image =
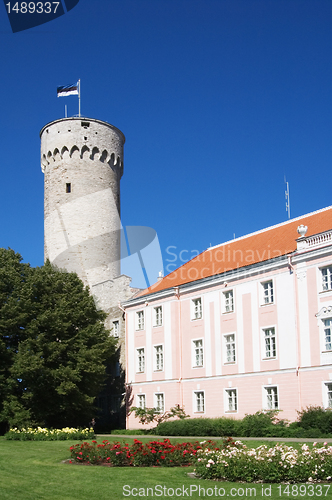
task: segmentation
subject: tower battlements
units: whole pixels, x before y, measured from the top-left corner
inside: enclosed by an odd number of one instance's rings
[[[118,129],[112,125],[99,120],[88,118],[66,118],[53,121],[44,126],[40,132],[41,141],[41,165],[43,173],[48,165],[61,159],[65,159],[77,154],[82,158],[101,161],[108,164],[112,167],[116,166],[121,177],[123,173],[123,147],[125,140],[123,133]]]

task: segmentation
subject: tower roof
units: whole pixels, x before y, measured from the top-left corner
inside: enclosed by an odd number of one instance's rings
[[[57,123],[64,122],[79,121],[83,122],[85,121],[90,122],[94,122],[108,127],[119,133],[122,137],[123,141],[124,144],[125,140],[125,137],[121,130],[116,127],[108,122],[93,118],[86,117],[80,116],[82,117],[75,116],[73,117],[61,118],[50,122],[43,126],[41,130],[40,131],[40,137],[41,137],[45,129]]]
[[[297,231],[298,225],[304,225],[308,227],[306,238],[332,229],[332,206],[320,210],[284,222],[224,243],[208,249],[140,293],[139,296],[146,295],[224,273],[230,271],[292,253],[297,249],[297,240],[300,236]]]

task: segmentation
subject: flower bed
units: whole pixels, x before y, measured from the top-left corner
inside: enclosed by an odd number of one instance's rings
[[[265,445],[249,449],[241,441],[237,441],[220,450],[212,450],[202,449],[197,452],[197,462],[195,472],[199,477],[207,479],[215,479],[231,481],[240,481],[251,482],[258,481],[270,483],[281,482],[298,482],[331,481],[332,475],[332,447],[326,444],[318,447],[315,442],[312,449],[304,443],[299,450],[281,443],[271,448]]]
[[[26,428],[20,429],[16,428],[10,429],[11,430],[4,435],[7,440],[19,440],[24,441],[28,440],[43,441],[63,440],[76,439],[78,440],[91,439],[94,437],[94,433],[93,429],[85,428],[86,429],[69,428],[69,427],[61,429],[50,429],[38,427],[36,428]]]
[[[190,465],[195,462],[195,456],[199,450],[209,450],[212,448],[217,450],[216,443],[209,441],[200,444],[199,442],[189,443],[180,443],[172,444],[168,438],[161,441],[152,441],[144,444],[136,438],[131,446],[117,442],[110,443],[109,441],[105,440],[99,445],[96,440],[91,443],[85,442],[81,444],[77,444],[70,447],[71,457],[71,463],[80,463],[100,465],[123,466],[164,466],[166,467]]]

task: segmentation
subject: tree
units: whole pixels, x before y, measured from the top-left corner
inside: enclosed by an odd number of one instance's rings
[[[6,372],[1,374],[5,379],[7,390],[4,396],[0,418],[12,425],[20,426],[29,424],[44,425],[51,427],[76,426],[86,426],[95,413],[94,401],[101,389],[106,377],[105,366],[115,351],[115,342],[104,326],[105,314],[97,310],[93,299],[76,274],[56,269],[48,262],[42,267],[33,268],[21,263],[21,257],[11,251],[0,250],[0,264],[3,268],[0,276],[10,276],[7,288],[0,287],[0,357],[4,354],[7,359]],[[16,266],[16,274],[11,275],[8,268],[13,261]]]
[[[143,408],[134,406],[130,408],[129,413],[135,412],[135,417],[138,418],[141,424],[148,424],[155,421],[157,425],[169,419],[174,418],[184,419],[190,417],[185,412],[183,408],[181,408],[179,404],[176,404],[175,407],[169,408],[171,409],[162,413],[158,408]]]

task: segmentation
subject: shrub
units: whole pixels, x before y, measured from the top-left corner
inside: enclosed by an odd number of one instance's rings
[[[161,436],[229,436],[255,437],[282,437],[305,438],[319,438],[332,436],[332,410],[324,410],[322,407],[310,407],[299,413],[299,421],[289,424],[286,420],[279,418],[279,411],[260,411],[253,414],[247,414],[242,420],[224,417],[218,418],[190,418],[183,420],[162,422],[156,428],[151,430],[151,432]]]
[[[5,439],[10,440],[16,440],[25,441],[29,440],[38,441],[69,440],[69,439],[78,440],[90,439],[94,437],[94,433],[93,429],[79,429],[73,428],[53,429],[49,429],[39,427],[35,428],[24,428],[20,429],[14,428],[5,434]]]
[[[319,430],[323,434],[328,434],[332,433],[332,413],[331,409],[325,409],[319,406],[310,406],[298,413],[298,426],[302,428],[307,430],[312,429]]]
[[[278,418],[278,411],[259,411],[254,414],[248,414],[243,418],[239,427],[240,434],[238,435],[249,437],[282,437],[287,435],[287,425],[286,421]]]
[[[231,418],[222,417],[213,419],[207,418],[190,418],[185,420],[162,422],[154,429],[154,433],[158,435],[183,436],[229,436],[238,434],[239,425],[239,421]]]

